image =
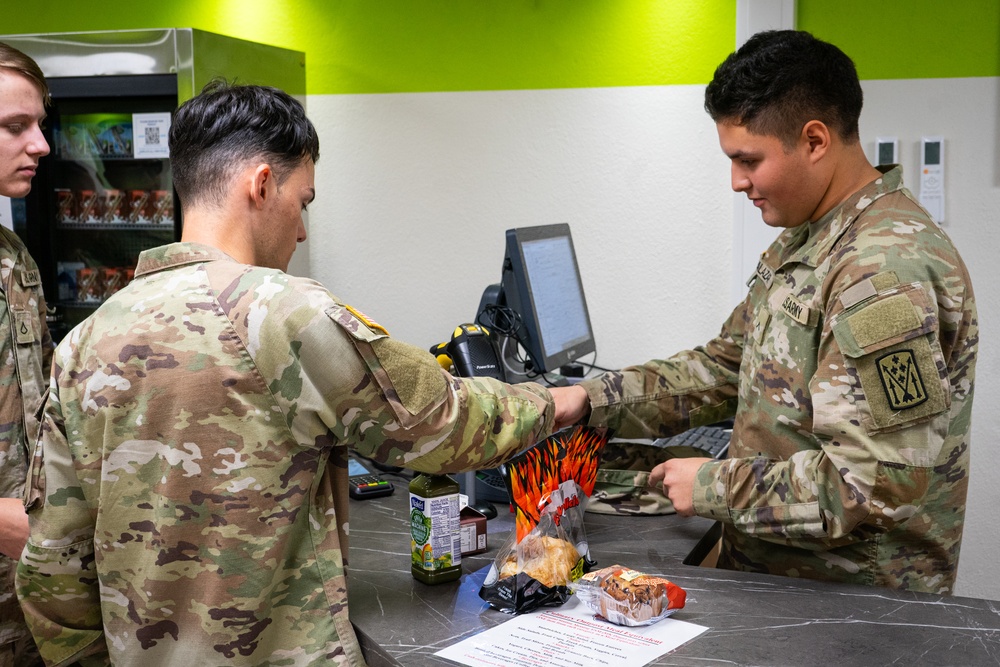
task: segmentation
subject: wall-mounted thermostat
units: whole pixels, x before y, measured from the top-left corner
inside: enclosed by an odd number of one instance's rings
[[[944,210],[943,137],[937,136],[923,137],[921,148],[920,187],[919,199],[921,203],[936,222],[940,223],[944,222]]]
[[[899,164],[898,139],[895,137],[878,137],[876,140],[876,165],[880,166],[884,165]]]

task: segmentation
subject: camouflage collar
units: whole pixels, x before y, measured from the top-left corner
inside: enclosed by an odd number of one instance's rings
[[[866,209],[875,201],[885,195],[902,188],[902,168],[897,165],[876,167],[884,176],[873,181],[853,194],[849,198],[816,221],[785,230],[779,237],[777,243],[785,250],[778,259],[778,266],[790,262],[801,263],[814,268],[826,258],[835,243],[859,216]]]
[[[143,275],[188,264],[219,260],[226,261],[236,261],[217,248],[197,243],[183,243],[179,242],[146,250],[140,254],[135,274],[137,277]]]
[[[0,226],[0,292],[7,292],[12,267],[33,264],[27,250],[22,241],[13,231]]]

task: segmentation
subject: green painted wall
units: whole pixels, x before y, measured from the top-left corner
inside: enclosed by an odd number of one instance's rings
[[[307,91],[312,94],[528,89],[708,83],[716,65],[731,51],[735,41],[735,0],[169,0],[137,6],[134,0],[104,0],[86,11],[77,0],[46,0],[25,11],[7,13],[1,31],[7,33],[55,32],[136,28],[191,27],[307,52]],[[798,0],[798,26],[837,44],[856,60],[861,78],[920,78],[1000,75],[1000,1],[982,0]]]
[[[866,79],[930,78],[1000,76],[1000,3],[995,0],[797,0],[797,27],[811,32],[817,37],[836,44],[855,61],[860,77]]]
[[[706,83],[717,65],[733,48],[735,31],[734,0],[173,0],[145,4],[140,12],[133,0],[104,0],[85,12],[75,0],[47,0],[24,12],[11,13],[3,19],[3,33],[55,32],[136,28],[191,27],[307,52],[307,90],[311,94],[558,88]]]

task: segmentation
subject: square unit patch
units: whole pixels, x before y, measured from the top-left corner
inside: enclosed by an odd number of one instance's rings
[[[878,358],[876,362],[878,374],[889,405],[894,410],[903,410],[915,407],[922,404],[928,399],[927,392],[912,350],[904,349],[894,351]]]
[[[866,408],[862,410],[862,420],[868,433],[899,428],[928,419],[948,409],[950,401],[935,361],[941,355],[935,340],[932,351],[930,336],[922,336],[886,347],[856,359],[848,359],[848,363],[854,366],[860,380],[862,395],[857,398],[863,401]]]

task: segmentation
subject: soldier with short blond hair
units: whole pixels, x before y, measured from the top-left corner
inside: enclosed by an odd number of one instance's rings
[[[28,523],[23,504],[29,445],[33,444],[38,432],[36,414],[47,386],[53,344],[45,319],[46,309],[38,267],[17,235],[0,226],[0,356],[4,360],[0,367],[0,666],[39,664],[39,659],[14,593],[15,566],[28,536]],[[31,57],[0,41],[0,195],[20,199],[28,194],[41,158],[50,152],[42,128],[50,93],[42,72]]]

